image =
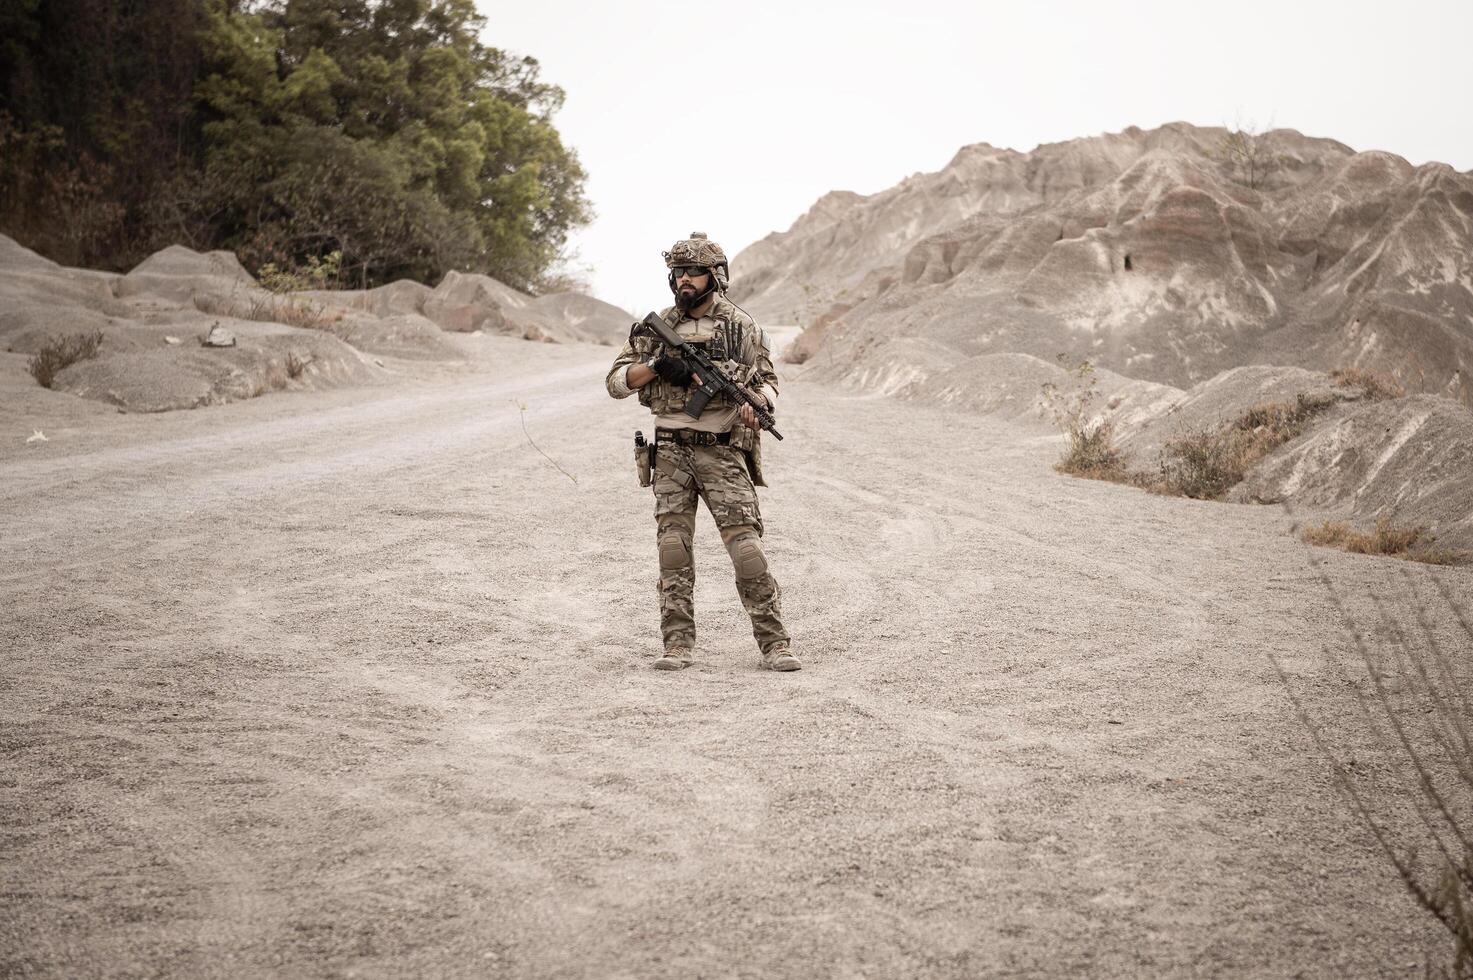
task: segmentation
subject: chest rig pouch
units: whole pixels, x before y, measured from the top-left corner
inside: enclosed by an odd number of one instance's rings
[[[750,368],[741,363],[742,343],[742,328],[723,317],[717,317],[712,336],[690,341],[691,345],[704,351],[709,358],[740,383],[750,375]],[[637,391],[640,404],[659,414],[674,414],[682,411],[690,398],[690,387],[676,387],[658,376]],[[645,333],[631,334],[631,344],[637,356],[646,363],[653,359],[663,346],[657,338]],[[731,408],[730,400],[721,395],[711,401],[711,405],[722,408]]]

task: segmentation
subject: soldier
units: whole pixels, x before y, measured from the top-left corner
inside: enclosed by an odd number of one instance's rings
[[[770,572],[761,542],[763,526],[754,485],[763,485],[758,422],[751,408],[718,395],[694,421],[683,412],[695,381],[688,366],[637,323],[606,377],[609,395],[620,399],[637,392],[639,401],[655,415],[656,462],[653,477],[660,577],[658,586],[664,653],[652,663],[656,669],[677,670],[692,664],[695,646],[693,538],[698,495],[714,518],[734,566],[737,590],[750,617],[764,668],[780,671],[800,670],[781,619],[779,586]],[[731,379],[764,398],[770,410],[776,406],[777,381],[765,335],[749,316],[724,296],[730,273],[725,253],[703,233],[695,232],[663,254],[675,305],[659,314],[684,339],[703,346],[706,353]]]

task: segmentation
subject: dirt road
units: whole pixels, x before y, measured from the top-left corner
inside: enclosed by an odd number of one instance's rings
[[[769,447],[768,546],[804,670],[787,676],[760,672],[718,537],[705,514],[698,532],[699,664],[678,674],[646,669],[657,648],[651,501],[633,480],[628,437],[649,418],[602,392],[608,350],[484,339],[479,370],[367,390],[276,395],[241,404],[142,418],[95,411],[46,444],[22,444],[50,400],[9,413],[0,463],[0,577],[4,775],[0,972],[7,976],[973,977],[980,976],[1417,976],[1431,932],[1344,808],[1269,664],[1275,653],[1333,725],[1340,696],[1324,665],[1348,640],[1286,517],[1269,510],[1168,499],[1053,474],[1049,434],[793,381],[784,388],[783,443]],[[1435,575],[1468,599],[1468,573],[1323,552],[1324,568],[1359,616],[1373,591],[1404,603]]]

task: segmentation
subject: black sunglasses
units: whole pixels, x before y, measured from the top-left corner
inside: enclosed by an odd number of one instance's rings
[[[671,269],[671,273],[674,278],[688,277],[693,279],[710,273],[708,267],[692,266],[678,266]]]

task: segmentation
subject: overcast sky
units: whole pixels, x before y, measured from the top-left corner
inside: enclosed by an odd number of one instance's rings
[[[587,190],[599,217],[573,241],[598,297],[641,313],[670,301],[659,252],[694,229],[705,230],[731,254],[772,231],[785,229],[821,195],[837,188],[873,194],[916,172],[940,169],[963,144],[981,142],[1026,151],[1042,143],[1182,120],[1201,125],[1268,124],[1339,140],[1354,148],[1391,150],[1417,164],[1433,160],[1472,170],[1473,0],[1272,0],[1213,4],[1140,0],[1010,3],[747,0],[726,3],[659,0],[477,2],[488,21],[486,43],[540,60],[544,78],[565,88],[568,102],[554,121],[589,173]]]

